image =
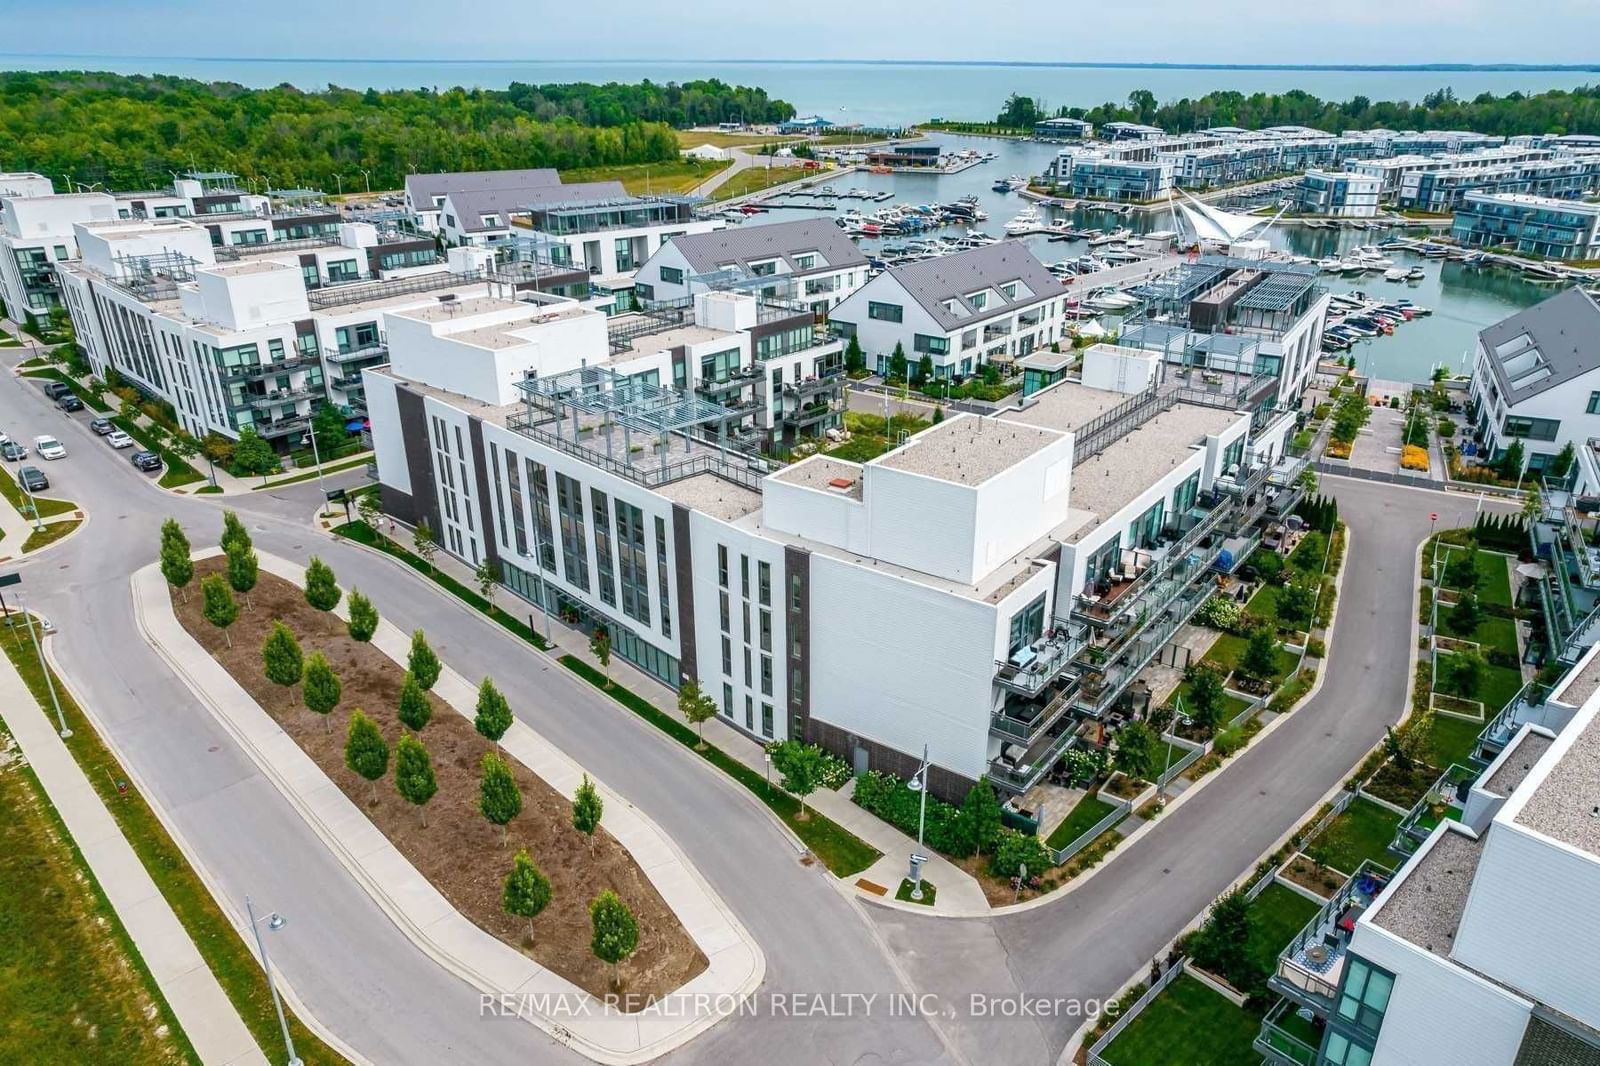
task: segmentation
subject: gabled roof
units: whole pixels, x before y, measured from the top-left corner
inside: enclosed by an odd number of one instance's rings
[[[625,190],[621,182],[610,181],[539,186],[456,191],[445,194],[455,213],[459,229],[468,233],[509,227],[511,215],[535,206],[625,196]],[[497,215],[499,222],[494,225],[483,226],[480,218],[489,214]]]
[[[474,191],[481,192],[498,189],[527,188],[560,184],[559,173],[553,168],[419,174],[409,174],[406,179],[406,191],[412,205],[420,210],[431,210],[434,197],[456,192]]]
[[[891,268],[888,272],[925,311],[946,330],[957,329],[1061,295],[1062,283],[1020,242],[1004,241],[995,244]],[[982,289],[991,292],[983,309],[974,308],[966,296]],[[1007,299],[999,286],[1012,281],[1022,282],[1015,299]],[[951,312],[945,302],[954,299],[962,311]]]
[[[801,274],[867,265],[867,259],[837,225],[827,219],[803,219],[795,221],[730,227],[705,233],[680,235],[672,239],[672,247],[681,253],[695,272],[703,274],[734,266],[747,270],[750,263],[782,258],[790,273]],[[797,269],[794,257],[808,253],[818,253],[827,264],[804,270]]]
[[[1508,405],[1513,405],[1587,373],[1600,368],[1600,307],[1588,293],[1576,285],[1481,331],[1477,336]]]

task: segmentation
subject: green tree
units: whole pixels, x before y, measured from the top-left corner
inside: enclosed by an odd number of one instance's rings
[[[1469,591],[1464,593],[1450,609],[1446,619],[1446,624],[1451,631],[1461,637],[1470,638],[1482,623],[1483,613],[1476,593]]]
[[[513,715],[508,703],[489,677],[485,677],[481,682],[477,699],[474,727],[480,735],[498,744],[512,724]]]
[[[1255,570],[1258,577],[1266,584],[1279,584],[1286,565],[1282,555],[1269,549],[1262,549],[1250,557],[1250,564]]]
[[[308,603],[319,611],[332,611],[337,605],[341,596],[333,571],[317,556],[312,556],[305,572],[305,597]]]
[[[1159,739],[1149,725],[1139,720],[1127,724],[1117,733],[1114,766],[1132,779],[1151,780],[1158,771],[1157,754]]]
[[[1478,694],[1487,671],[1487,662],[1481,654],[1475,651],[1465,651],[1452,654],[1450,661],[1449,678],[1451,686],[1459,696],[1470,699],[1475,698]]]
[[[479,810],[488,821],[502,828],[502,846],[508,841],[509,823],[521,812],[523,800],[509,765],[502,759],[491,753],[484,755],[481,764]]]
[[[551,884],[534,863],[526,850],[519,850],[514,857],[512,870],[505,881],[502,897],[502,907],[508,914],[528,920],[528,937],[531,944],[533,938],[533,920],[546,909],[552,897]]]
[[[1549,476],[1554,479],[1562,479],[1566,477],[1575,458],[1574,443],[1569,440],[1551,461],[1545,472]]]
[[[924,354],[918,360],[914,383],[919,385],[932,381],[934,372],[933,362],[930,355]]]
[[[1521,514],[1525,521],[1536,521],[1542,513],[1542,504],[1538,490],[1530,486],[1524,495],[1521,507]]]
[[[179,591],[183,599],[187,602],[186,587],[193,578],[194,569],[189,542],[178,522],[170,517],[162,523],[159,556],[160,568],[164,578],[170,586]]]
[[[613,965],[613,987],[620,990],[622,986],[620,964],[633,954],[638,944],[639,933],[638,924],[630,910],[612,890],[606,889],[591,903],[590,910],[592,929],[591,947],[594,955],[602,961]]]
[[[313,414],[311,424],[311,431],[314,436],[319,453],[325,459],[336,449],[348,441],[350,434],[346,427],[346,419],[337,408],[327,404],[321,404]]]
[[[1498,463],[1499,474],[1503,480],[1516,481],[1522,477],[1526,457],[1525,448],[1521,440],[1514,438],[1499,458]]]
[[[237,619],[239,611],[231,592],[220,575],[212,574],[201,581],[204,617],[213,625],[222,630],[226,645],[231,648],[231,637],[228,633],[228,629]]]
[[[943,422],[945,417],[942,405],[935,405],[934,411],[931,420],[932,424],[938,424]]]
[[[323,717],[326,731],[331,731],[331,712],[337,707],[342,695],[342,684],[326,659],[321,652],[314,652],[305,660],[302,689],[302,699],[308,709]]]
[[[889,362],[889,378],[898,381],[906,381],[908,376],[908,362],[901,342],[897,341]]]
[[[969,789],[961,808],[974,849],[981,853],[991,850],[998,841],[1003,823],[1000,803],[986,777],[982,777]]]
[[[396,766],[395,781],[397,790],[404,799],[418,808],[422,827],[427,827],[426,807],[437,791],[437,783],[429,752],[419,740],[408,734],[401,734],[396,745]]]
[[[1245,649],[1239,660],[1236,671],[1244,677],[1259,682],[1264,682],[1276,676],[1280,667],[1278,656],[1280,645],[1271,628],[1263,626],[1252,631],[1248,637]]]
[[[611,659],[612,647],[608,629],[602,625],[596,625],[593,630],[590,642],[590,650],[602,667],[604,672],[606,688],[610,688],[609,666]]]
[[[421,732],[431,719],[432,713],[432,706],[425,689],[421,686],[413,675],[408,671],[405,675],[399,698],[397,714],[401,722],[414,731]]]
[[[426,517],[420,517],[414,529],[413,536],[413,548],[416,555],[424,561],[431,576],[434,572],[433,561],[437,553],[438,544],[431,526]]]
[[[492,606],[495,592],[500,578],[499,566],[486,557],[474,571],[474,578],[481,596]]]
[[[800,809],[797,818],[802,821],[810,818],[806,808],[806,798],[821,785],[827,770],[827,763],[823,751],[815,745],[795,744],[781,746],[774,751],[773,764],[782,776],[782,787],[800,800]]]
[[[240,431],[239,437],[232,447],[230,472],[239,477],[264,476],[280,469],[279,460],[271,445],[252,427],[247,426]]]
[[[572,809],[572,825],[587,836],[592,839],[601,824],[604,806],[603,800],[594,785],[585,774],[574,795]]]
[[[1238,987],[1245,988],[1250,984],[1251,967],[1260,967],[1253,959],[1249,947],[1255,923],[1250,904],[1241,891],[1233,890],[1219,898],[1212,904],[1208,920],[1190,940],[1189,951],[1195,963],[1204,969],[1222,976]]]
[[[359,520],[376,532],[381,516],[381,506],[376,493],[372,492],[365,492],[358,497],[356,503],[356,510]]]
[[[1276,603],[1276,612],[1279,622],[1290,628],[1303,628],[1309,624],[1316,609],[1317,587],[1305,579],[1288,584],[1279,592]]]
[[[680,685],[677,696],[678,709],[688,723],[695,726],[698,732],[697,748],[702,749],[706,746],[703,735],[703,723],[716,716],[717,708],[712,698],[704,692],[694,678],[684,677]]]
[[[377,803],[376,782],[382,778],[387,771],[389,756],[389,748],[376,724],[358,707],[352,713],[348,728],[344,756],[346,767],[369,782],[371,789],[371,803]]]
[[[213,431],[202,439],[200,445],[201,451],[212,467],[219,466],[231,470],[235,446],[233,441]],[[211,480],[215,483],[214,472]]]
[[[845,363],[847,371],[851,374],[858,374],[865,369],[865,357],[857,336],[852,334],[846,347],[845,354]]]
[[[378,627],[379,615],[369,598],[356,589],[352,589],[348,603],[349,619],[347,627],[350,638],[360,642],[370,641]]]
[[[220,547],[226,552],[233,550],[236,546],[253,547],[252,539],[245,525],[238,517],[236,513],[230,510],[224,512],[223,521],[223,531],[219,540]]]
[[[280,621],[275,621],[272,630],[263,645],[262,653],[265,675],[274,683],[287,687],[300,682],[303,672],[303,659],[301,649],[292,631]]]
[[[1208,735],[1212,735],[1221,723],[1226,705],[1226,694],[1223,676],[1218,670],[1200,663],[1189,671],[1189,699],[1185,708],[1192,722]]]
[[[259,567],[256,551],[246,542],[242,543],[236,542],[226,551],[226,568],[227,580],[233,591],[244,596],[247,608],[251,607],[249,593],[258,585]]]
[[[1465,548],[1450,551],[1446,559],[1444,571],[1444,581],[1447,586],[1467,591],[1475,591],[1482,579],[1479,563],[1479,549],[1476,541],[1470,541]]]
[[[996,876],[1004,878],[1026,877],[1030,882],[1051,866],[1050,853],[1036,835],[1004,827],[1000,832],[990,865],[991,872]]]
[[[441,674],[442,666],[437,656],[428,643],[422,629],[414,630],[408,656],[408,672],[425,691],[431,689]]]

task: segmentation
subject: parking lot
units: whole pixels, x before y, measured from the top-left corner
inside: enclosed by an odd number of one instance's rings
[[[6,457],[6,466],[14,479],[22,466],[37,467],[50,481],[42,496],[73,499],[74,483],[87,476],[91,463],[79,462],[85,452],[98,450],[124,464],[133,474],[159,480],[163,469],[159,465],[149,471],[137,469],[130,460],[134,453],[144,450],[131,439],[126,447],[115,448],[108,441],[108,436],[97,433],[91,426],[96,419],[110,419],[110,413],[100,414],[86,404],[80,409],[66,412],[46,388],[58,385],[51,379],[23,377],[16,379],[22,389],[38,393],[39,405],[28,405],[36,414],[10,425],[0,425],[0,430],[27,452],[25,457],[13,458],[15,451]],[[38,454],[34,440],[42,435],[52,437],[66,448],[65,458],[47,459]]]

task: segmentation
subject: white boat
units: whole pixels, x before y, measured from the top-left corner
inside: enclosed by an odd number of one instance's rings
[[[1095,247],[1116,242],[1120,242],[1132,236],[1131,231],[1125,228],[1118,228],[1108,233],[1089,239],[1089,247]]]
[[[1394,282],[1398,282],[1406,280],[1409,272],[1404,267],[1392,267],[1385,271],[1383,277],[1385,281]]]
[[[1336,257],[1328,257],[1316,261],[1316,264],[1323,273],[1338,273],[1342,271],[1342,260]]]
[[[1004,225],[1004,232],[1009,236],[1016,236],[1032,232],[1041,228],[1040,216],[1035,208],[1030,206],[1025,208]]]
[[[1412,266],[1406,273],[1406,280],[1411,281],[1420,281],[1425,279],[1426,273],[1424,269],[1420,266]]]

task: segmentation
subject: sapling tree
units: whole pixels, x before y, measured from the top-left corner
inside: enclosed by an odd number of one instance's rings
[[[387,770],[389,758],[389,748],[376,724],[358,707],[352,713],[348,729],[344,755],[346,767],[368,781],[371,787],[371,803],[377,803],[376,782],[384,776]]]
[[[280,621],[275,621],[272,630],[263,645],[262,653],[265,675],[275,683],[286,687],[299,683],[303,674],[303,659],[300,647],[292,631]]]
[[[509,765],[502,759],[491,753],[485,754],[481,762],[479,809],[487,820],[502,828],[502,846],[508,841],[509,823],[521,812],[522,798]]]
[[[326,659],[321,652],[313,652],[305,661],[302,688],[302,699],[308,709],[324,718],[326,731],[331,731],[331,712],[337,707],[342,695],[342,684]]]
[[[485,677],[480,684],[473,727],[482,736],[498,745],[512,723],[513,717],[509,704],[490,678]]]
[[[526,850],[519,850],[514,857],[512,870],[508,875],[503,889],[502,906],[507,913],[528,920],[528,940],[533,941],[533,921],[548,905],[552,896],[551,884],[534,863]]]
[[[425,690],[431,689],[438,679],[442,670],[440,661],[428,643],[421,629],[414,631],[408,657],[408,671],[421,687]]]
[[[228,633],[228,628],[238,619],[238,608],[228,587],[220,575],[212,574],[201,581],[204,617],[223,632],[226,645],[231,648],[231,637]]]
[[[437,791],[437,782],[428,751],[421,741],[408,734],[402,734],[396,744],[396,766],[395,781],[397,790],[404,799],[418,808],[422,827],[427,827],[426,812],[427,805]]]

